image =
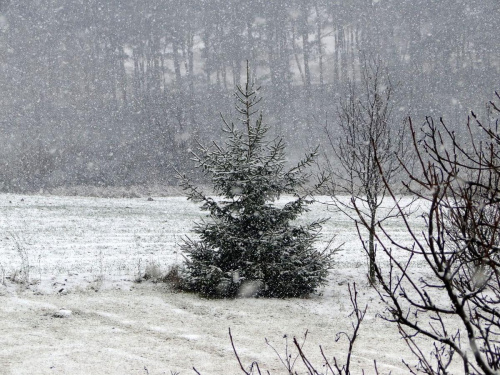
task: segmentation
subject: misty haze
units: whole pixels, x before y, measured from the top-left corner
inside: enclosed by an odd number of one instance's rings
[[[500,0],[0,0],[0,370],[0,374],[283,375],[419,374],[500,374],[500,78]]]
[[[1,0],[0,5],[0,88],[0,128],[2,140],[0,177],[2,190],[8,192],[49,192],[55,187],[80,185],[117,186],[175,184],[171,164],[192,169],[186,150],[196,147],[196,140],[218,140],[220,131],[219,113],[230,114],[234,86],[241,83],[248,60],[262,89],[263,108],[274,131],[300,151],[315,147],[324,137],[323,128],[327,120],[335,122],[338,101],[347,80],[360,80],[360,61],[363,55],[382,58],[397,89],[394,96],[400,121],[412,114],[420,124],[426,115],[443,116],[453,123],[464,122],[469,110],[482,111],[497,87],[500,68],[500,47],[496,33],[500,4],[494,0],[468,1],[323,1],[154,0],[148,1],[49,0],[29,1]]]

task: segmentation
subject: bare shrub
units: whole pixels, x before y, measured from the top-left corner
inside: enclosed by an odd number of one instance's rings
[[[19,256],[20,262],[19,268],[15,269],[10,276],[11,281],[26,285],[30,285],[30,259],[28,247],[28,243],[21,238],[18,234],[10,232],[9,234],[11,241],[12,245]]]
[[[181,290],[183,285],[183,278],[181,274],[181,267],[178,265],[173,265],[168,267],[168,269],[166,273],[162,278],[162,280],[175,290]]]
[[[377,239],[390,268],[384,269],[377,265],[375,269],[379,284],[379,295],[388,307],[384,318],[398,325],[400,333],[418,359],[417,366],[406,365],[411,373],[446,374],[455,358],[462,362],[464,374],[500,374],[500,144],[499,119],[487,126],[472,112],[466,127],[468,139],[459,138],[442,119],[437,123],[428,117],[423,130],[423,139],[418,139],[416,130],[412,124],[413,144],[421,170],[418,175],[406,169],[408,179],[407,188],[425,203],[425,231],[415,227],[403,215],[406,231],[414,241],[409,245],[399,242],[382,224]],[[417,258],[423,259],[430,276],[411,271],[412,261]],[[429,354],[421,348],[419,340],[422,336],[434,342],[434,350]],[[384,179],[385,187],[397,203],[394,186]],[[491,102],[492,109],[500,115],[499,105]],[[378,162],[378,168],[383,169],[383,165]],[[500,96],[497,92],[497,102],[500,102]]]
[[[146,265],[143,277],[145,280],[158,281],[162,279],[163,275],[159,264],[155,262],[148,262],[148,264]]]

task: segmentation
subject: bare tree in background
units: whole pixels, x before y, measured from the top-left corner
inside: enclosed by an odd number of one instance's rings
[[[335,133],[333,128],[327,124],[325,130],[328,137],[328,141],[335,158],[326,158],[329,171],[332,177],[329,194],[333,197],[334,205],[357,223],[363,224],[368,231],[369,279],[372,283],[376,281],[375,272],[376,253],[375,246],[375,231],[380,222],[400,212],[390,211],[380,215],[379,210],[387,194],[387,190],[375,158],[375,148],[386,180],[392,183],[402,168],[399,160],[405,160],[408,154],[404,147],[404,132],[403,123],[396,125],[393,113],[393,87],[388,74],[381,61],[365,59],[361,72],[362,80],[359,87],[351,81],[345,99],[341,99],[338,109],[339,133]],[[346,196],[350,197],[349,201],[344,201]]]
[[[423,139],[418,140],[412,125],[413,145],[422,172],[418,175],[407,169],[408,189],[424,202],[425,229],[410,222],[403,216],[406,230],[413,240],[411,245],[400,242],[382,226],[376,235],[384,256],[390,262],[388,270],[375,265],[379,294],[388,306],[386,319],[396,323],[402,336],[419,360],[418,366],[407,366],[412,373],[447,374],[454,357],[463,363],[463,374],[500,374],[500,145],[499,120],[487,126],[472,112],[467,124],[468,138],[462,140],[441,120],[438,125],[429,117],[425,123]],[[431,354],[422,349],[420,339],[423,335],[434,342],[434,349]],[[389,180],[383,180],[384,185],[392,197],[396,200],[396,189]],[[415,260],[424,261],[424,271],[414,268]],[[384,165],[376,147],[377,164],[383,171]],[[500,115],[500,105],[491,102],[492,109]],[[497,92],[497,103],[500,103],[500,96]]]

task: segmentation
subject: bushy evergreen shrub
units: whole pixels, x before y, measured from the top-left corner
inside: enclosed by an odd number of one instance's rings
[[[214,144],[210,147],[200,146],[198,152],[193,154],[196,163],[210,180],[217,198],[207,196],[184,176],[179,175],[181,185],[190,200],[202,202],[202,209],[209,212],[209,220],[196,224],[194,231],[199,239],[195,240],[187,238],[182,246],[186,258],[184,284],[187,289],[212,297],[235,297],[242,287],[246,290],[254,288],[253,294],[271,297],[291,297],[307,295],[324,283],[331,263],[331,250],[318,251],[314,246],[324,220],[317,221],[304,225],[298,225],[293,221],[307,210],[310,203],[302,189],[310,177],[304,170],[314,162],[316,152],[310,153],[292,169],[286,169],[285,144],[281,138],[268,139],[268,127],[263,124],[262,114],[257,111],[256,106],[259,102],[258,92],[247,73],[247,82],[244,87],[238,86],[236,93],[236,109],[241,115],[241,124],[237,126],[224,120],[224,131],[227,137],[223,145]],[[294,197],[285,204],[276,205],[276,200],[283,195]]]

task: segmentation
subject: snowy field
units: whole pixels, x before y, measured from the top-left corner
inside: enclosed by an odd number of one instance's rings
[[[182,262],[182,256],[178,253],[179,243],[203,214],[196,205],[180,197],[159,198],[115,199],[43,196],[0,195],[0,277],[4,284],[0,286],[0,374],[194,374],[193,365],[201,374],[241,374],[232,350],[227,331],[231,328],[242,361],[248,365],[255,360],[273,374],[286,373],[275,352],[265,341],[266,337],[281,355],[285,354],[286,334],[290,343],[293,336],[301,337],[309,330],[304,350],[321,370],[319,344],[329,356],[343,360],[347,344],[346,340],[335,341],[336,333],[352,329],[347,284],[357,282],[360,305],[370,304],[355,348],[354,373],[374,374],[373,363],[375,358],[380,373],[405,374],[409,372],[400,360],[415,361],[394,327],[377,316],[385,310],[374,291],[368,286],[366,258],[352,223],[342,214],[329,212],[324,204],[315,204],[303,220],[332,217],[324,228],[324,242],[336,234],[334,245],[345,244],[337,254],[328,285],[317,294],[306,299],[260,299],[206,300],[191,294],[175,293],[162,284],[133,282],[148,266],[165,271],[171,266]],[[30,286],[27,290],[12,280],[22,268],[29,269]],[[405,234],[400,220],[393,220],[389,225],[393,234],[404,239]]]

